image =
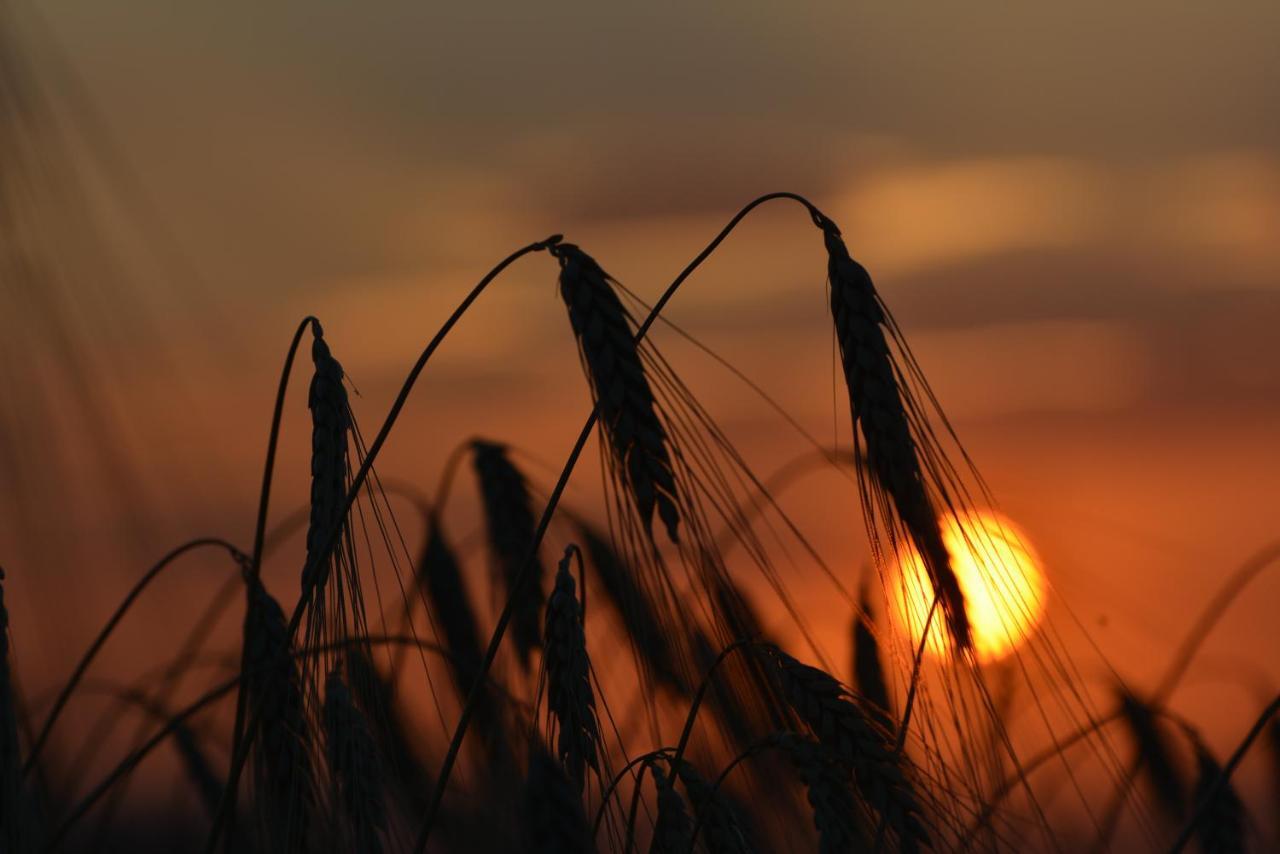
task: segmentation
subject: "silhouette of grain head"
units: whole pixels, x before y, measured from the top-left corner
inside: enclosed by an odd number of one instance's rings
[[[657,810],[650,847],[650,854],[685,854],[689,851],[693,826],[692,820],[686,808],[685,801],[675,787],[675,780],[664,773],[657,763],[648,766],[655,781],[657,796]]]
[[[314,575],[303,579],[303,589],[316,584],[316,602],[320,599],[319,593],[327,581],[332,558],[320,555],[326,545],[333,541],[345,524],[344,507],[348,468],[347,457],[351,420],[347,393],[343,382],[345,374],[340,363],[332,356],[319,322],[313,322],[312,354],[314,370],[309,392],[308,403],[312,418],[311,505],[306,540],[306,565]]]
[[[889,737],[850,696],[838,680],[820,669],[801,663],[775,647],[765,647],[763,651],[775,667],[775,675],[783,693],[798,718],[813,734],[821,745],[852,774],[857,792],[866,805],[880,815],[887,828],[897,836],[901,851],[915,851],[928,846],[930,837],[920,800]]]
[[[459,562],[437,513],[430,513],[428,535],[415,573],[416,583],[425,594],[434,617],[433,624],[443,635],[442,639],[448,651],[448,667],[459,698],[466,699],[481,669],[483,654],[479,625]],[[490,685],[486,684],[476,697],[473,715],[474,724],[491,764],[509,764],[512,759],[501,709]]]
[[[589,767],[599,772],[597,753],[600,738],[583,623],[583,614],[575,590],[575,582],[571,567],[575,555],[582,560],[576,546],[570,546],[559,563],[554,588],[548,600],[545,623],[544,660],[547,676],[547,706],[559,723],[557,751],[570,779],[581,792],[585,781],[585,769]]]
[[[326,753],[336,802],[344,817],[349,831],[350,850],[364,854],[378,854],[383,850],[381,834],[387,827],[377,746],[366,719],[355,703],[351,693],[338,670],[334,669],[328,674],[325,684],[324,715]]]
[[[477,476],[482,500],[486,529],[495,577],[495,589],[505,589],[508,596],[516,596],[511,623],[512,634],[522,664],[527,670],[532,653],[540,646],[540,621],[544,602],[543,585],[545,569],[534,547],[537,523],[526,479],[510,458],[505,445],[475,439],[472,444],[474,470]],[[527,561],[532,558],[531,575],[517,594],[515,587]]]
[[[1196,823],[1195,832],[1201,848],[1206,854],[1239,854],[1245,851],[1247,817],[1243,802],[1229,779],[1222,779],[1223,769],[1195,730],[1186,728],[1194,749],[1197,771],[1191,803],[1194,809],[1205,808]]]
[[[566,775],[562,767],[536,739],[531,746],[530,758],[522,796],[521,827],[525,854],[583,854],[596,851],[578,789]]]
[[[620,557],[606,538],[586,524],[578,524],[578,531],[606,598],[623,623],[644,667],[655,681],[685,695],[690,693],[688,681],[679,671],[670,636],[675,627],[675,617],[664,621],[659,617],[658,608],[638,581],[635,570]]]
[[[1177,761],[1175,748],[1166,729],[1161,723],[1159,711],[1125,687],[1119,686],[1118,691],[1121,712],[1136,750],[1137,771],[1146,779],[1157,805],[1171,821],[1178,822],[1184,815],[1187,799],[1187,785]]]
[[[962,591],[955,575],[939,527],[938,516],[928,490],[893,354],[885,333],[888,317],[867,271],[851,257],[837,227],[828,220],[822,225],[828,256],[831,306],[855,428],[861,432],[861,448],[876,489],[886,497],[920,555],[932,584],[939,597],[953,637],[962,650],[971,646],[971,632]]]
[[[777,738],[776,744],[790,759],[805,788],[813,819],[819,838],[819,851],[823,854],[848,854],[866,840],[857,821],[859,809],[851,786],[847,769],[832,756],[830,752],[812,738],[794,733],[782,733]]]
[[[277,601],[270,595],[256,575],[247,575],[247,603],[244,627],[244,678],[248,707],[261,710],[259,737],[254,741],[250,759],[259,832],[265,835],[269,850],[301,850],[313,817],[316,803],[316,780],[313,761],[311,727],[305,711],[303,686],[295,658],[291,653],[286,617]]]
[[[690,762],[681,759],[678,768],[673,769],[673,773],[683,784],[697,820],[699,836],[710,854],[749,854],[753,849],[734,808],[722,791],[704,778]]]
[[[347,646],[346,661],[350,689],[378,747],[378,755],[383,758],[382,767],[405,803],[420,808],[436,782],[419,758],[395,694],[395,687],[376,665],[366,644],[357,643]]]
[[[681,519],[668,437],[634,337],[632,319],[611,285],[611,279],[594,259],[572,244],[562,243],[550,250],[560,263],[560,291],[568,309],[571,326],[578,342],[581,358],[599,410],[600,425],[605,434],[615,470],[630,495],[650,540],[655,510],[672,542],[678,542],[678,530]]]

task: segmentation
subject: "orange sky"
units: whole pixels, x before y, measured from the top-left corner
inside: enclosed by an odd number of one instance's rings
[[[60,127],[84,206],[43,214],[59,235],[61,287],[96,360],[148,509],[126,506],[83,459],[85,440],[56,379],[48,382],[61,425],[19,452],[51,455],[54,434],[72,460],[71,512],[43,514],[35,529],[8,525],[10,606],[25,677],[39,687],[65,669],[146,562],[185,537],[214,532],[248,540],[278,362],[298,318],[315,313],[358,390],[357,415],[372,432],[419,348],[469,286],[511,248],[560,230],[629,287],[652,299],[745,200],[775,188],[804,192],[841,224],[853,254],[868,266],[995,495],[1045,556],[1052,582],[1120,672],[1141,682],[1166,656],[1225,573],[1277,534],[1280,417],[1280,233],[1279,6],[1272,3],[1080,3],[1051,11],[1012,4],[998,10],[823,7],[803,11],[750,1],[727,11],[656,5],[629,11],[584,4],[459,4],[448,12],[395,2],[376,16],[361,4],[218,4],[202,10],[137,0],[121,4],[45,3],[40,19],[18,3],[16,30]],[[524,260],[467,317],[424,379],[382,463],[381,472],[430,484],[450,448],[473,433],[511,441],[557,468],[590,404],[548,258]],[[821,440],[848,443],[847,413],[833,380],[821,245],[801,213],[780,207],[751,218],[673,301],[669,315],[758,381]],[[1222,750],[1249,724],[1256,700],[1231,673],[1259,671],[1275,691],[1280,641],[1272,619],[1280,578],[1269,574],[1231,612],[1176,700]],[[763,475],[806,448],[786,425],[707,359],[660,330],[655,337]],[[198,559],[149,597],[103,660],[103,673],[139,674],[159,661],[140,652],[178,631],[228,570]],[[867,556],[849,483],[818,473],[782,500],[834,563],[854,575]],[[283,514],[305,496],[306,417],[301,374],[290,403],[275,509]],[[842,651],[843,618],[814,600],[814,617]],[[590,505],[599,489],[591,469],[575,482],[575,501]],[[32,371],[53,363],[37,341]],[[34,492],[8,501],[40,506]]]

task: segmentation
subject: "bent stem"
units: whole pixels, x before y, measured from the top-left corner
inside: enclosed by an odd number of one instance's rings
[[[342,516],[349,514],[362,489],[375,461],[405,405],[418,378],[440,345],[475,301],[506,268],[525,255],[546,250],[561,240],[561,235],[554,235],[546,239],[530,244],[510,254],[487,273],[472,289],[453,311],[427,345],[409,372],[378,433],[368,448],[360,467],[353,477],[345,498]],[[242,741],[232,757],[226,788],[204,850],[208,854],[215,850],[222,829],[230,818],[236,790],[262,714],[261,704],[256,704],[249,716]],[[321,564],[329,558],[337,545],[341,525],[328,533],[325,544],[303,570],[302,577],[310,580],[302,589],[288,626],[287,634],[291,643],[315,592],[314,582]]]
[[[117,626],[143,591],[168,567],[178,558],[200,547],[217,546],[226,549],[238,565],[245,566],[246,556],[229,542],[221,538],[207,537],[195,539],[174,548],[149,569],[128,593],[81,658],[71,676],[55,701],[33,745],[23,769],[24,777],[29,774],[36,763],[63,709],[91,664]]]
[[[419,854],[424,851],[440,809],[446,788],[477,702],[483,677],[491,667],[510,621],[514,606],[530,576],[533,563],[562,494],[600,415],[598,403],[590,414],[571,451],[544,510],[523,567],[511,588],[487,649],[477,680],[473,685],[452,736],[428,810],[413,850]],[[816,206],[800,195],[787,192],[779,192],[761,196],[744,206],[700,253],[692,260],[662,294],[638,328],[634,338],[637,343],[641,341],[667,304],[685,281],[719,246],[746,216],[762,204],[775,199],[787,199],[798,202],[807,209],[815,225],[820,227],[829,222]]]

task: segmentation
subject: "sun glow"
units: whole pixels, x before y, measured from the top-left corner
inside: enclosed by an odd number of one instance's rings
[[[987,663],[1004,657],[1032,636],[1044,614],[1047,583],[1041,564],[1025,535],[1005,517],[991,511],[970,511],[958,516],[950,513],[940,519],[944,542],[952,560],[952,566],[965,597],[977,658]],[[892,584],[897,610],[916,644],[920,641],[934,595],[923,561],[914,547],[904,546]],[[929,625],[928,650],[943,656],[951,645],[941,613],[935,614]]]

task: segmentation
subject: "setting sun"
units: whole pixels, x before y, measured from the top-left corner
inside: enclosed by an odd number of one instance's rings
[[[1004,516],[990,511],[973,511],[960,516],[948,514],[941,519],[943,538],[964,596],[973,632],[974,648],[980,662],[1000,660],[1031,636],[1043,616],[1047,583],[1040,562],[1025,535]],[[920,640],[934,593],[918,551],[909,546],[899,561],[899,571],[893,583],[898,614],[908,627],[915,644]],[[929,627],[929,649],[937,655],[947,651],[944,623],[937,614]]]

